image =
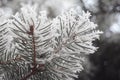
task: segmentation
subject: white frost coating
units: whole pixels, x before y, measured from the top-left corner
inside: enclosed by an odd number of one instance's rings
[[[4,43],[6,44],[0,46],[1,51],[2,49],[4,50],[1,52],[3,55],[4,58],[7,53],[7,55],[9,55],[9,54],[14,48],[13,42],[13,38],[10,32],[9,24],[10,25],[8,22],[9,22],[8,18],[11,16],[7,14],[9,13],[6,14],[1,8],[0,13],[0,34],[1,38],[0,36],[0,42],[1,44]],[[4,59],[3,57],[3,60],[7,60],[8,59]],[[0,59],[2,62],[1,58],[2,59],[1,57]],[[4,49],[2,48],[6,48]],[[4,54],[5,52],[6,54]],[[9,58],[10,57],[8,57],[8,58]]]
[[[82,54],[87,54],[94,53],[94,50],[95,52],[97,48],[92,45],[92,41],[96,39],[99,39],[99,34],[103,33],[99,31],[97,31],[95,30],[97,26],[97,25],[92,22],[89,20],[90,14],[89,12],[85,13],[84,11],[81,11],[80,14],[74,9],[72,9],[67,12],[65,12],[59,16],[58,16],[54,19],[52,23],[53,23],[52,26],[52,33],[54,36],[53,43],[54,41],[53,45],[55,46],[55,49],[58,49],[57,55],[61,55],[59,57],[61,58],[62,56],[63,60],[64,63],[62,63],[61,64],[59,63],[61,66],[62,64],[66,67],[69,68],[69,71],[74,73],[78,71],[81,71],[83,69],[80,60],[83,61],[82,57],[81,59],[80,56]],[[66,60],[68,60],[69,62],[65,64],[63,64],[65,63]],[[72,61],[76,61],[74,62],[73,63],[75,64],[72,64]],[[71,58],[71,55],[75,55],[73,56]],[[57,41],[59,40],[60,38],[60,41]],[[64,62],[64,60],[65,58],[65,61]],[[64,74],[64,69],[63,72]],[[58,40],[56,40],[57,38]],[[55,62],[57,63],[59,62]],[[54,56],[53,57],[54,59]],[[59,69],[58,70],[59,72]]]
[[[48,79],[57,80],[73,80],[72,76],[73,77],[77,77],[76,72],[79,71],[83,70],[82,64],[84,61],[84,55],[92,53],[94,53],[94,52],[97,48],[92,45],[92,41],[99,38],[99,34],[103,33],[94,29],[98,26],[89,20],[90,13],[85,13],[84,11],[80,10],[82,12],[78,12],[78,10],[72,9],[63,13],[52,20],[49,20],[46,15],[46,12],[44,11],[37,11],[37,7],[36,6],[26,5],[22,7],[20,12],[16,13],[11,21],[10,25],[13,32],[15,36],[14,35],[14,39],[17,49],[18,49],[16,53],[14,54],[19,55],[20,55],[24,61],[25,64],[30,64],[34,63],[33,60],[35,58],[37,66],[41,68],[41,67],[38,65],[44,65],[42,68],[46,68],[44,69],[47,71],[43,71],[41,75],[42,79],[42,80],[46,80],[46,76],[50,78]],[[36,57],[33,55],[36,54]],[[46,75],[45,77],[44,75],[45,73]]]

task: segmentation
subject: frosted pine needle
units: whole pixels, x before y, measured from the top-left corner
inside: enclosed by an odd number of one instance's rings
[[[2,73],[3,80],[28,80],[26,79],[33,80],[37,80],[35,79],[44,80],[73,80],[73,77],[77,77],[76,73],[77,71],[81,71],[83,69],[82,64],[84,61],[84,56],[80,56],[92,53],[98,49],[92,45],[92,41],[96,39],[99,39],[99,34],[103,33],[98,30],[96,30],[97,25],[90,21],[89,18],[90,14],[83,11],[82,10],[79,14],[76,10],[72,9],[63,13],[55,18],[56,19],[50,20],[48,19],[45,12],[41,11],[41,12],[36,11],[38,10],[36,6],[32,6],[28,5],[23,7],[22,7],[20,12],[17,12],[12,18],[8,20],[6,25],[9,26],[10,30],[11,30],[9,34],[12,38],[10,42],[12,46],[14,46],[10,52],[6,47],[8,42],[3,40],[5,35],[0,34],[0,63],[0,73]],[[5,32],[1,30],[3,30],[4,29],[2,24],[0,24],[0,32]]]

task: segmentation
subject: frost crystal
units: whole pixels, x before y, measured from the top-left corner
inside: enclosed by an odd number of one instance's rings
[[[12,36],[12,38],[9,43],[14,43],[13,51],[12,51],[8,54],[7,54],[3,52],[5,54],[3,58],[6,58],[7,60],[1,58],[1,62],[0,67],[4,69],[1,70],[4,75],[3,76],[3,80],[25,80],[27,79],[34,80],[38,79],[43,80],[73,80],[73,77],[77,77],[76,73],[77,71],[81,71],[83,69],[82,64],[84,61],[84,55],[89,54],[94,52],[97,48],[92,45],[92,41],[99,38],[99,34],[103,33],[95,30],[97,26],[97,25],[90,21],[89,18],[90,14],[83,11],[79,12],[76,10],[72,9],[68,11],[63,13],[55,18],[56,19],[50,20],[48,19],[45,12],[44,11],[38,12],[36,6],[32,6],[28,5],[23,7],[22,7],[20,12],[16,13],[13,17],[13,18],[8,21],[7,26],[9,26],[11,31],[9,32],[12,32],[8,35]],[[0,45],[4,46],[5,44],[6,46],[7,42],[3,43],[2,40],[1,40]],[[0,29],[2,29],[3,25],[0,25]],[[9,49],[7,49],[3,47],[3,49],[7,50]],[[2,39],[2,37],[0,37],[0,39]],[[5,69],[8,68],[8,70]],[[2,71],[4,70],[5,72]]]

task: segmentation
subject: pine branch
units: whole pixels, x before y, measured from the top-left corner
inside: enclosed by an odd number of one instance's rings
[[[37,69],[35,65],[32,70],[32,72],[31,72],[27,75],[22,78],[21,80],[26,80],[37,72]]]
[[[1,53],[0,62],[0,67],[3,74],[3,80],[28,80],[26,79],[34,80],[38,79],[45,80],[73,80],[73,77],[77,77],[76,73],[77,71],[81,71],[83,69],[82,64],[84,61],[84,55],[89,54],[94,52],[97,48],[92,45],[92,41],[99,38],[99,34],[103,33],[99,31],[96,31],[96,24],[90,22],[89,18],[90,14],[89,13],[85,13],[84,11],[79,14],[77,11],[72,9],[66,12],[65,12],[54,19],[52,20],[47,19],[46,13],[42,12],[38,13],[37,8],[36,10],[35,6],[25,5],[27,6],[22,7],[20,12],[16,13],[7,23],[0,25],[1,26],[0,31],[0,49]],[[12,38],[9,42],[9,39],[5,37],[9,36],[8,35]],[[10,30],[9,31],[7,27],[5,26],[10,26]],[[9,48],[12,47],[11,49]]]
[[[34,32],[34,26],[32,26],[34,25],[30,26],[30,32],[27,34],[32,35],[32,39],[33,51],[33,64],[35,67],[36,63],[36,49],[35,45],[36,47],[35,43]]]

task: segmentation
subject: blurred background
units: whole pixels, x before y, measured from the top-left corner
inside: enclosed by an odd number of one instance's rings
[[[79,78],[74,79],[77,80],[120,80],[120,0],[0,0],[0,14],[3,12],[5,12],[6,16],[9,17],[11,16],[9,15],[15,14],[20,8],[22,4],[31,4],[38,3],[39,9],[42,10],[46,10],[49,18],[51,18],[51,19],[55,17],[64,11],[65,11],[71,8],[79,6],[85,11],[89,11],[90,12],[92,16],[90,17],[91,21],[96,22],[94,23],[98,24],[98,29],[99,29],[104,32],[100,37],[100,40],[97,40],[93,42],[93,45],[99,47],[98,52],[97,50],[94,54],[88,55],[86,60],[84,64],[83,64],[85,69],[79,73],[77,73],[79,76]]]

